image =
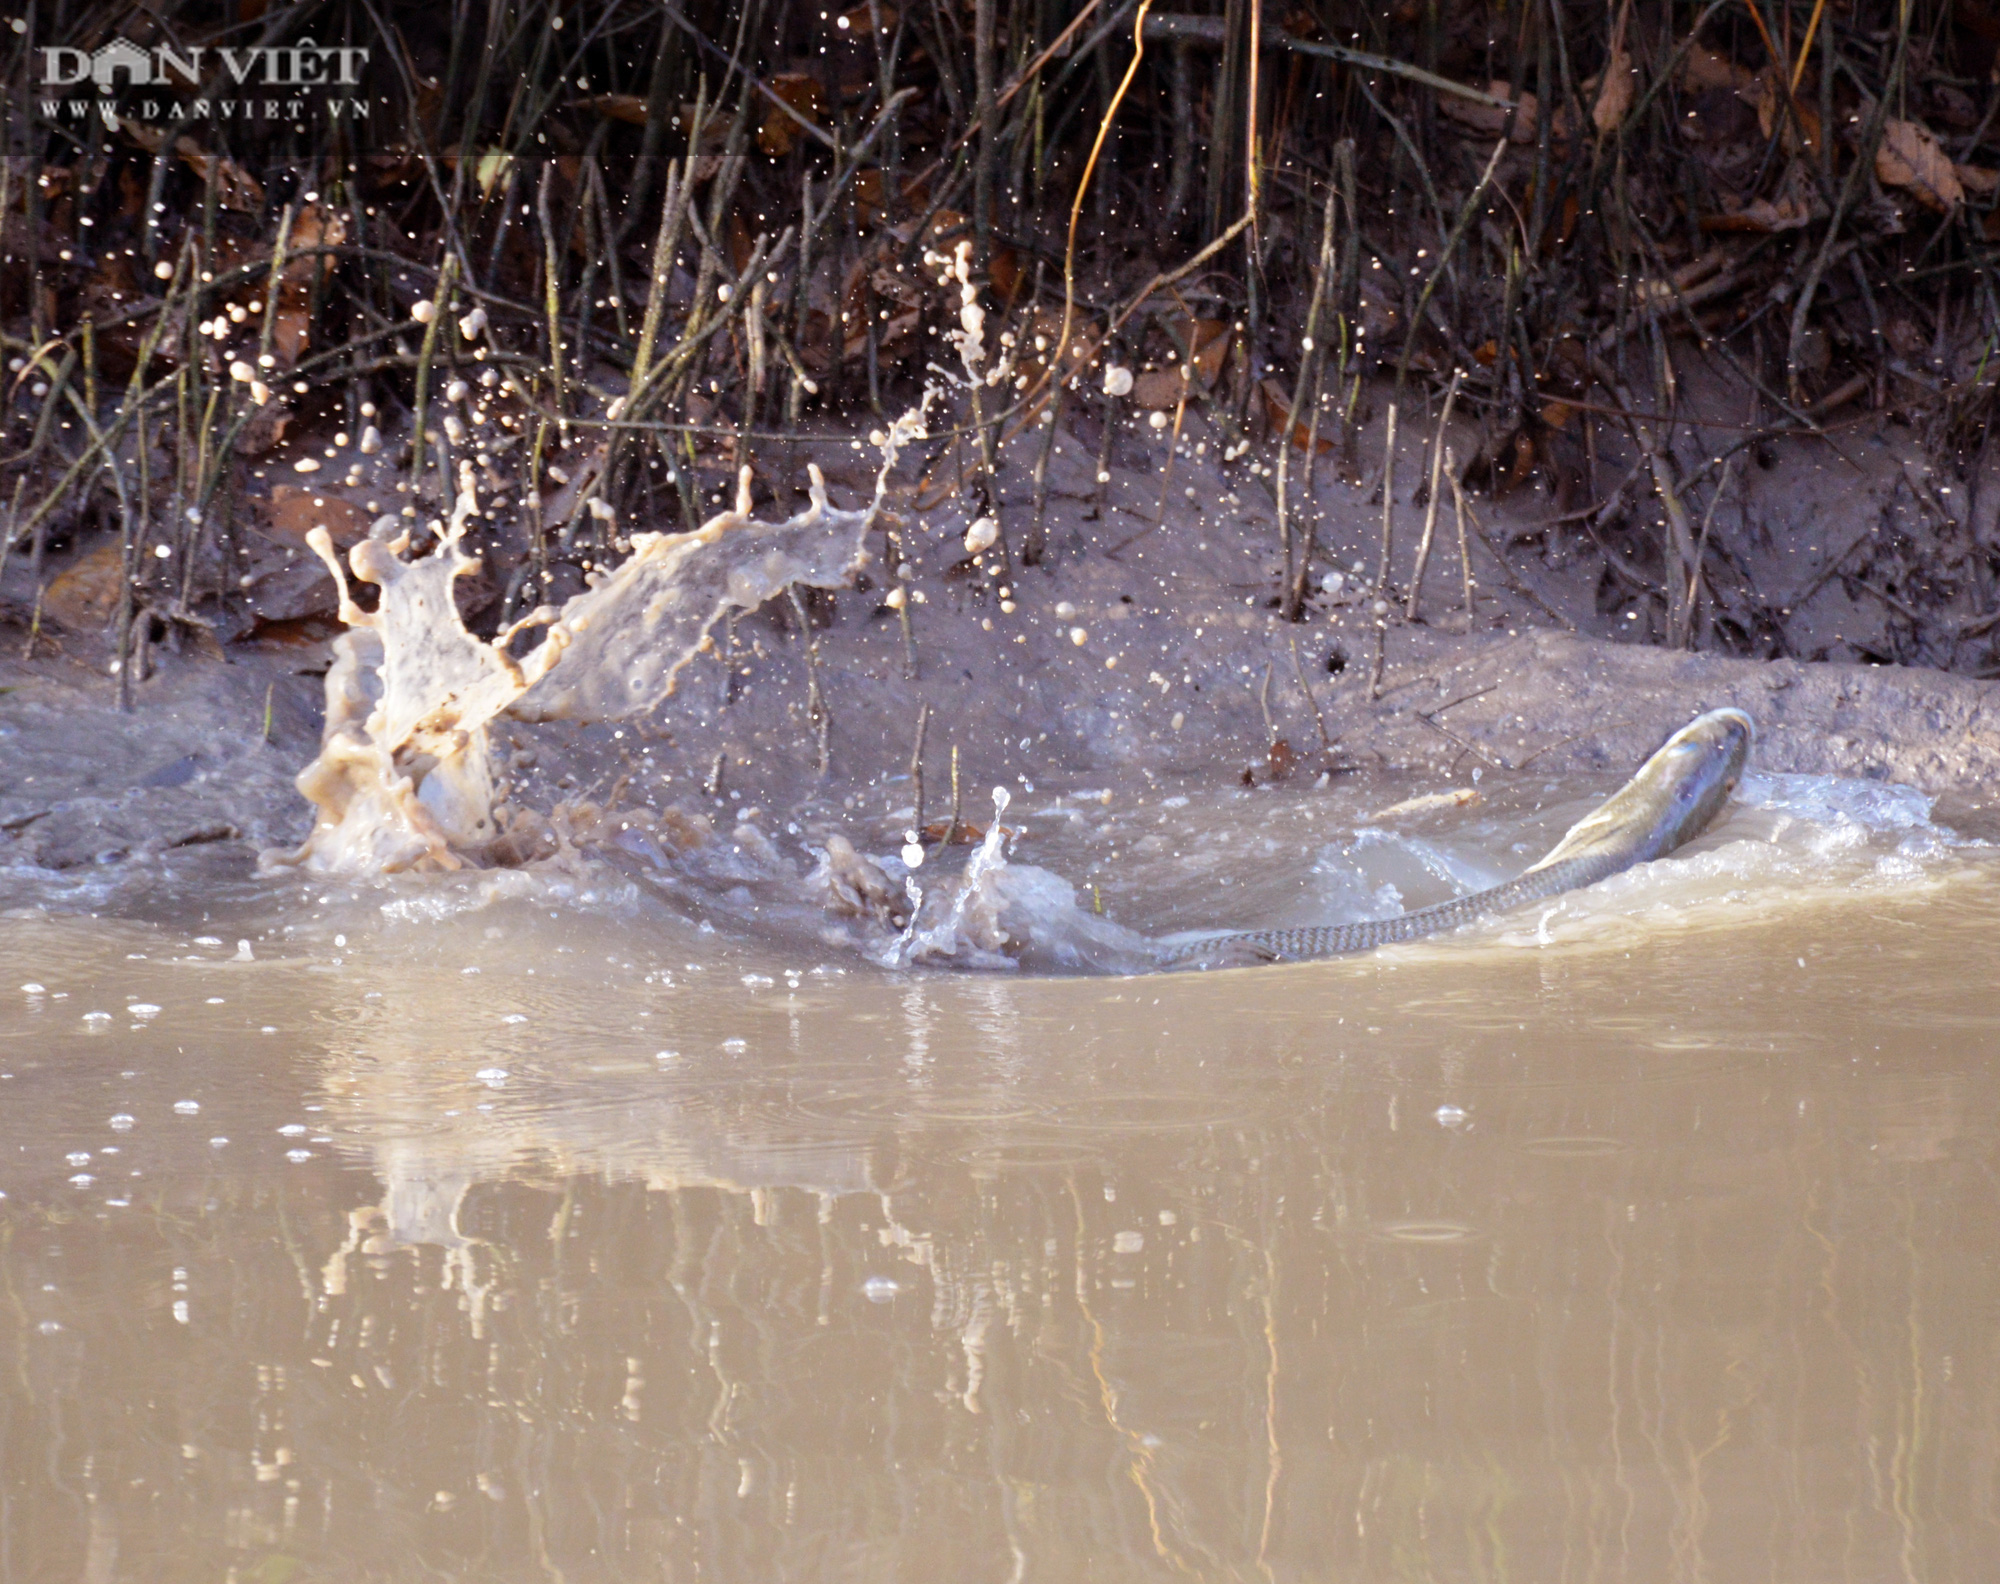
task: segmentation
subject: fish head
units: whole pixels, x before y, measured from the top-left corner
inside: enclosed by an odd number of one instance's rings
[[[1668,854],[1709,827],[1740,782],[1755,735],[1754,723],[1743,710],[1727,707],[1707,712],[1678,730],[1651,758],[1636,779],[1649,783],[1661,800],[1659,816],[1651,834],[1649,858]]]

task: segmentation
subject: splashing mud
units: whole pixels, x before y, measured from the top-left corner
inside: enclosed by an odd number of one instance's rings
[[[874,497],[861,512],[831,508],[818,467],[813,467],[809,508],[775,527],[751,518],[750,477],[744,470],[736,506],[689,534],[635,534],[629,559],[559,609],[543,606],[488,641],[465,630],[451,588],[480,564],[459,545],[478,504],[467,469],[451,518],[432,554],[412,560],[410,534],[394,517],[383,517],[348,557],[354,575],[381,591],[375,612],[356,605],[326,529],[314,528],[308,541],[335,576],[346,633],[335,643],[321,752],[296,783],[319,812],[313,832],[298,850],[266,859],[319,871],[369,873],[454,868],[505,856],[494,848],[526,814],[501,803],[486,735],[494,720],[598,722],[630,718],[671,696],[682,668],[710,642],[710,631],[729,611],[754,608],[791,586],[838,587],[859,567],[899,449],[924,434],[922,409],[904,415],[884,438]],[[546,628],[541,643],[518,659],[510,651],[515,638],[536,625]]]
[[[1081,909],[1074,886],[1046,868],[1007,862],[1004,817],[1011,800],[1004,787],[993,788],[994,819],[963,872],[928,895],[912,875],[905,883],[912,904],[906,929],[878,958],[885,966],[903,968],[925,963],[989,969],[1022,966],[1132,973],[1158,965],[1158,948],[1143,935]]]

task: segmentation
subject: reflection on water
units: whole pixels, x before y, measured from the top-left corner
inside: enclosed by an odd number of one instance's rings
[[[1664,874],[1684,922],[1642,885],[1468,940],[1304,968],[1120,981],[906,974],[729,941],[672,920],[526,895],[461,910],[298,893],[277,925],[142,925],[72,917],[0,919],[0,1347],[0,1579],[308,1579],[1979,1579],[1990,1575],[2000,1471],[1994,958],[2000,878],[1984,853],[1930,863],[1908,886],[1745,898],[1771,862],[1721,845]]]

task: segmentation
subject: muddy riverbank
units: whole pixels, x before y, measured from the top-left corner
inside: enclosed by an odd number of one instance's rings
[[[1525,773],[1624,775],[1674,727],[1701,709],[1735,704],[1759,723],[1758,768],[1898,781],[1967,807],[1992,803],[2000,786],[2000,685],[1920,667],[1732,658],[1616,640],[1630,624],[1596,608],[1586,579],[1518,546],[1504,571],[1488,546],[1473,548],[1474,612],[1467,622],[1456,539],[1441,533],[1416,621],[1405,619],[1422,509],[1405,500],[1387,589],[1375,584],[1380,490],[1321,481],[1319,505],[1330,565],[1301,623],[1284,622],[1266,594],[1274,567],[1270,503],[1230,492],[1205,459],[1183,465],[1208,499],[1172,501],[1161,525],[1153,477],[1126,465],[1101,492],[1073,457],[1050,500],[1052,565],[990,577],[963,577],[963,508],[916,514],[912,480],[891,483],[907,545],[900,609],[877,532],[857,575],[795,607],[781,599],[721,622],[659,710],[617,725],[499,723],[496,738],[506,796],[539,817],[673,809],[727,829],[748,813],[776,832],[807,803],[848,819],[864,844],[951,819],[954,761],[965,822],[985,821],[989,786],[1090,788],[1118,798],[1163,782],[1252,786],[1378,776],[1436,788]],[[159,861],[246,873],[260,853],[297,844],[312,812],[290,783],[318,746],[331,621],[222,645],[153,650],[122,711],[108,629],[79,616],[29,634],[17,608],[0,628],[0,865],[55,872]],[[1491,540],[1516,540],[1537,506],[1501,502]],[[833,481],[835,498],[859,501],[869,478],[861,456]],[[1882,507],[1861,491],[1848,514]],[[911,778],[922,722],[921,785]]]

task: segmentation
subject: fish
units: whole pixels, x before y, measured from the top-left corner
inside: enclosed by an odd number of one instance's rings
[[[1755,737],[1754,722],[1743,710],[1727,707],[1706,712],[1676,731],[1613,796],[1576,823],[1546,855],[1519,876],[1489,888],[1389,918],[1343,924],[1228,933],[1165,947],[1160,960],[1165,967],[1205,968],[1316,960],[1445,933],[1523,905],[1592,885],[1632,867],[1669,854],[1707,829],[1718,817],[1742,778]]]

